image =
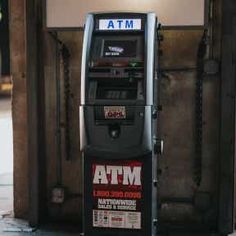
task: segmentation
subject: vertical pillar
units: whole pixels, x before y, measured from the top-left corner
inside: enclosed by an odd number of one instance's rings
[[[220,171],[219,204],[219,229],[222,234],[227,234],[232,232],[234,225],[234,173],[235,151],[235,102],[235,75],[236,77],[235,70],[236,66],[235,61],[236,52],[235,48],[236,34],[236,5],[234,0],[224,0],[222,3],[222,43],[221,70],[221,112],[220,135]]]
[[[31,226],[36,226],[40,223],[42,212],[43,214],[45,208],[44,203],[44,195],[46,191],[43,190],[44,180],[46,175],[43,167],[45,154],[43,142],[44,138],[44,85],[42,60],[43,54],[42,21],[42,1],[38,0],[26,0],[26,36],[27,76],[28,120],[28,150],[29,172],[29,222]]]
[[[46,208],[39,205],[44,203],[44,196],[46,193],[44,186],[46,176],[45,172],[45,168],[41,168],[44,164],[44,147],[43,143],[44,137],[44,86],[42,60],[43,54],[42,23],[42,5],[41,1],[33,0],[25,0],[19,1],[9,0],[10,10],[10,42],[11,72],[13,79],[12,111],[13,117],[14,169],[14,210],[16,218],[22,218],[29,219],[30,225],[34,226],[38,224],[42,210]],[[42,173],[40,177],[38,173]]]
[[[27,95],[26,86],[27,82],[26,73],[26,49],[25,44],[26,40],[25,15],[25,0],[19,1],[9,0],[9,5],[10,9],[9,13],[10,27],[10,53],[11,69],[11,73],[13,80],[12,105],[13,127],[13,136],[14,158],[14,213],[17,218],[26,218],[28,214],[28,146],[27,142],[28,138],[27,134],[28,130],[27,120]]]

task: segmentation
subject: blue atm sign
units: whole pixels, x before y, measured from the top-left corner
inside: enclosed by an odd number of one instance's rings
[[[120,30],[141,30],[142,25],[141,24],[141,19],[100,19],[99,22],[99,30],[106,30],[110,31],[115,30],[115,31]]]

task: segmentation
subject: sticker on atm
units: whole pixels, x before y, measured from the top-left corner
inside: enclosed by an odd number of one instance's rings
[[[97,210],[93,210],[93,227],[108,228],[114,228],[133,229],[141,229],[141,212],[131,212],[115,211]]]
[[[126,110],[124,106],[105,106],[104,109],[104,113],[105,119],[126,119]]]

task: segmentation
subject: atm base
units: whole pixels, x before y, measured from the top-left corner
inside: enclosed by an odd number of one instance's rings
[[[152,231],[154,227],[154,220],[152,218],[152,212],[153,202],[157,202],[152,200],[152,184],[153,186],[152,175],[152,154],[145,156],[129,159],[120,159],[116,160],[99,158],[94,156],[88,156],[85,151],[84,162],[84,171],[85,175],[84,190],[84,228],[85,232],[84,236],[153,236]]]

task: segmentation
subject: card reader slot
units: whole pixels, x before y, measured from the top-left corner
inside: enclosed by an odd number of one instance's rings
[[[138,72],[142,72],[144,71],[144,67],[121,67],[117,68],[111,67],[96,67],[92,66],[90,67],[89,68],[89,72],[110,72],[115,69],[120,70],[124,70],[126,72],[134,71]]]
[[[94,73],[89,73],[89,78],[93,79],[108,78],[118,78],[131,79],[129,78],[136,79],[143,79],[144,77],[144,73],[138,73],[136,72],[131,74],[131,73],[114,74],[110,73],[111,74],[106,73],[102,73],[98,72],[96,73],[92,72]]]
[[[89,78],[96,78],[94,79],[98,78],[96,79],[103,78],[117,78],[115,77],[122,78],[128,78],[129,74],[127,73],[108,73],[94,72],[90,73],[92,72],[89,73]]]
[[[99,68],[95,67],[97,68],[90,68],[89,70],[88,77],[91,79],[110,78],[116,78],[133,79],[144,79],[144,68],[141,67],[137,68],[130,67],[122,68]]]

